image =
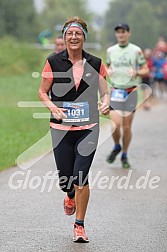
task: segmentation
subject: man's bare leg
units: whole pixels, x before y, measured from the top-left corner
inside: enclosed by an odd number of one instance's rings
[[[115,145],[113,150],[109,156],[107,157],[107,161],[110,163],[114,162],[115,159],[117,154],[121,151],[120,141],[121,135],[121,131],[122,117],[119,112],[118,112],[114,110],[113,109],[110,113],[110,117],[112,126],[112,133],[113,131],[112,135]]]
[[[123,118],[123,140],[122,138],[123,146],[123,151],[121,161],[122,159],[123,167],[125,168],[129,168],[130,166],[127,159],[127,154],[129,145],[131,141],[132,135],[131,126],[132,128],[132,122],[134,117],[134,113],[131,113],[131,114]]]

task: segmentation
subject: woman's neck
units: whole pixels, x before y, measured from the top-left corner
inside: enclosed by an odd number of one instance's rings
[[[80,50],[75,50],[77,51],[69,50],[68,49],[68,53],[70,61],[74,64],[79,61],[82,60],[82,49]]]

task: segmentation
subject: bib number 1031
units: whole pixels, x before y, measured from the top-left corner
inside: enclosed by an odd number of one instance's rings
[[[67,115],[67,118],[62,120],[65,122],[82,122],[89,121],[89,104],[86,100],[85,102],[75,102],[77,103],[71,102],[63,102],[63,108],[67,109],[68,110],[64,113]]]
[[[81,109],[77,108],[79,109],[68,109],[67,115],[70,117],[70,116],[77,117],[84,116],[84,109],[83,108]]]

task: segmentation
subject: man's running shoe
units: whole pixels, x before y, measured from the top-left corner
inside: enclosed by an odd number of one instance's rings
[[[72,198],[71,200],[66,194],[66,196],[64,200],[64,211],[66,215],[73,215],[75,213],[76,207],[75,202]]]
[[[75,223],[74,232],[74,236],[73,241],[77,243],[88,243],[89,241],[87,235],[86,236],[85,231],[83,227],[76,224]]]
[[[127,157],[122,157],[121,160],[122,163],[122,167],[127,169],[131,167],[128,161]]]
[[[121,145],[120,148],[116,149],[115,148],[107,158],[107,162],[109,163],[113,163],[115,160],[116,156],[120,153],[121,149]]]

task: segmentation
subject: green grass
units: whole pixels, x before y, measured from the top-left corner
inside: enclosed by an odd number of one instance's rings
[[[0,111],[1,117],[0,144],[1,148],[0,155],[0,170],[10,167],[15,165],[17,157],[46,135],[49,130],[49,119],[33,119],[33,112],[48,112],[46,108],[21,108],[16,105],[20,101],[39,101],[38,96],[37,96],[41,78],[36,79],[32,78],[32,72],[41,72],[46,58],[51,52],[39,50],[25,43],[21,43],[9,37],[6,37],[0,40],[0,53],[1,57],[0,66],[0,73],[1,77],[0,88]],[[43,142],[43,144],[38,145],[30,151],[24,154],[20,159],[26,160],[31,159],[41,154],[50,148],[50,139],[48,136]]]
[[[43,59],[43,55],[40,50],[38,50],[31,45],[24,43],[20,43],[13,39],[9,37],[6,37],[0,40],[0,53],[1,57],[0,66],[0,74],[3,75],[11,75],[22,74],[33,71],[40,65],[42,64]]]
[[[0,152],[0,170],[15,165],[15,161],[18,156],[48,132],[49,128],[49,124],[48,119],[34,119],[32,116],[34,112],[45,112],[48,110],[44,108],[20,108],[16,105],[18,101],[38,101],[37,95],[40,82],[40,78],[36,79],[32,78],[31,74],[26,74],[19,76],[5,76],[1,78],[0,92],[1,96],[0,103],[1,123],[0,138],[1,151]],[[27,158],[32,158],[41,153],[47,150],[50,144],[47,139],[46,145],[40,146]]]

